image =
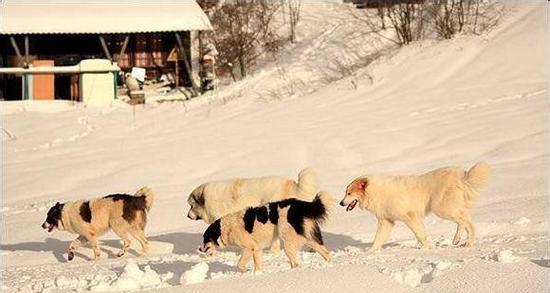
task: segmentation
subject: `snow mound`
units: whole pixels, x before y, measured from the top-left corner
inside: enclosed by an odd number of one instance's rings
[[[501,263],[514,263],[523,260],[523,258],[518,256],[515,256],[511,250],[506,250],[506,249],[494,253],[493,255],[493,259]]]
[[[194,284],[203,282],[206,279],[209,268],[208,264],[204,262],[202,262],[195,265],[181,275],[180,282],[182,285],[189,284]]]
[[[525,217],[522,217],[513,223],[516,225],[521,225],[523,226],[528,224],[532,221],[530,219]]]
[[[412,287],[417,287],[422,284],[431,282],[436,277],[442,274],[447,270],[458,267],[458,264],[448,261],[440,260],[442,261],[429,262],[425,262],[416,258],[410,265],[397,270],[382,269],[381,272],[385,274],[389,274],[392,279],[398,283]]]
[[[124,268],[123,272],[110,284],[106,282],[101,282],[89,289],[93,292],[101,292],[124,291],[130,291],[150,289],[162,287],[163,283],[160,276],[150,266],[146,266],[143,271],[139,267],[134,260],[129,260]]]

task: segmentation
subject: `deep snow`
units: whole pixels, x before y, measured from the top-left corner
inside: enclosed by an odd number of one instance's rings
[[[343,16],[346,8],[336,5],[306,5],[299,43],[279,62],[230,87],[189,102],[154,104],[132,108],[122,106],[103,110],[89,109],[64,103],[2,103],[2,123],[13,137],[3,134],[2,239],[0,246],[2,289],[8,292],[59,292],[79,290],[150,289],[178,292],[185,290],[196,292],[289,291],[314,292],[348,291],[425,292],[549,291],[548,220],[548,40],[547,3],[515,5],[495,30],[485,36],[461,36],[449,41],[417,43],[391,52],[350,77],[326,85],[327,75],[319,70],[337,56],[339,46],[348,41],[355,25]],[[456,248],[449,246],[455,225],[430,215],[424,221],[435,249],[418,250],[412,233],[403,225],[396,226],[384,250],[377,253],[367,253],[377,226],[372,215],[358,210],[348,213],[338,207],[323,230],[327,245],[333,252],[334,261],[327,265],[318,255],[302,252],[302,268],[290,270],[285,255],[265,255],[263,274],[240,274],[235,267],[239,252],[226,250],[211,258],[201,258],[196,251],[206,224],[185,219],[187,194],[203,181],[240,176],[279,175],[293,177],[306,165],[316,169],[321,187],[340,199],[349,180],[370,172],[414,173],[446,165],[469,167],[478,160],[487,160],[493,168],[493,179],[480,196],[473,215],[478,234],[475,248]],[[133,192],[146,184],[157,192],[147,229],[152,248],[150,256],[138,257],[136,250],[119,259],[114,256],[120,244],[112,232],[104,236],[102,257],[98,262],[89,261],[91,250],[81,247],[72,263],[65,262],[68,243],[76,236],[61,232],[46,234],[40,227],[48,208],[57,201],[94,197],[116,192]],[[383,43],[365,42],[364,53]],[[187,284],[184,272],[200,282]],[[206,280],[199,277],[206,265]],[[342,53],[351,60],[362,58]]]

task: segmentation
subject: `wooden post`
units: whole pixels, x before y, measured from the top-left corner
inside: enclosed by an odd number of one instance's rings
[[[125,52],[129,41],[129,37],[127,34],[127,37],[126,35],[122,46],[120,52],[116,61],[118,62],[122,56]]]
[[[182,55],[185,67],[186,70],[191,82],[193,90],[193,95],[197,97],[198,89],[198,88],[193,77],[191,67],[188,60],[187,55],[182,42],[181,37],[178,32],[175,32],[177,43],[179,47],[180,52]]]
[[[29,66],[30,57],[29,56],[29,37],[27,36],[25,36],[24,40],[25,58],[25,63],[26,67]]]
[[[199,85],[201,94],[203,94],[203,75],[206,76],[204,65],[202,61],[204,56],[204,46],[202,38],[202,31],[198,31],[198,37],[199,57]]]
[[[24,66],[25,68],[29,68],[29,63],[30,59],[29,54],[30,49],[29,48],[29,39],[28,35],[25,35],[24,39],[24,43],[25,57]],[[23,76],[23,84],[25,89],[24,98],[26,100],[30,99],[31,95],[30,94],[30,86],[29,75],[25,74]]]
[[[23,57],[20,50],[13,36],[10,36],[10,40],[13,48],[17,56],[19,61],[18,62],[18,66],[20,66],[23,61]]]
[[[103,36],[100,35],[99,38],[105,54],[108,60],[112,62],[112,58],[107,46],[106,42]]]
[[[178,58],[176,58],[175,63],[175,86],[178,87],[179,87],[179,65]]]

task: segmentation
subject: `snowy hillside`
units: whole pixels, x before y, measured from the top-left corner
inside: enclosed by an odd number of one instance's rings
[[[274,292],[415,292],[540,292],[549,290],[548,180],[549,164],[547,3],[516,5],[491,34],[477,37],[463,36],[448,41],[415,43],[378,59],[372,65],[347,78],[330,83],[320,69],[336,57],[339,44],[352,44],[353,25],[343,17],[343,8],[331,5],[305,5],[300,41],[281,62],[221,91],[190,102],[140,106],[95,110],[58,103],[2,103],[2,127],[12,135],[2,134],[2,239],[0,247],[2,292],[54,292],[156,289],[165,292],[234,292],[253,291]],[[207,225],[187,219],[187,194],[200,183],[214,179],[276,175],[295,178],[299,170],[307,165],[316,169],[321,187],[340,199],[348,182],[366,173],[418,173],[450,164],[467,168],[482,159],[494,168],[490,185],[482,191],[472,217],[477,229],[477,245],[472,248],[455,248],[449,244],[456,225],[431,215],[423,220],[435,249],[418,250],[412,233],[402,224],[397,225],[383,251],[368,253],[377,226],[373,215],[357,209],[348,213],[339,206],[322,229],[334,261],[327,265],[318,255],[302,252],[302,268],[291,270],[284,255],[265,255],[263,275],[240,274],[236,268],[237,250],[226,250],[211,258],[200,258],[196,252]],[[91,249],[81,248],[72,262],[66,262],[66,249],[75,235],[57,231],[49,235],[40,228],[48,208],[56,202],[95,197],[117,192],[132,192],[147,184],[157,193],[146,231],[152,246],[149,256],[137,257],[138,245],[134,240],[130,254],[118,259],[115,254],[121,244],[112,232],[103,237],[101,260],[90,262]],[[384,43],[366,42],[359,56],[344,55],[354,63]],[[294,91],[288,91],[288,84],[298,80]]]

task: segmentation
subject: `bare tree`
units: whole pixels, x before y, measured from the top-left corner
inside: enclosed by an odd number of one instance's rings
[[[300,20],[301,2],[301,0],[288,0],[289,19],[290,25],[290,42],[295,44],[296,40],[296,29],[297,25]]]
[[[354,17],[363,21],[369,29],[371,33],[375,33],[382,37],[387,39],[399,45],[404,45],[416,40],[421,39],[424,33],[426,19],[426,15],[424,7],[424,0],[374,0],[368,2],[367,9],[362,9],[361,12],[351,12]],[[389,36],[386,32],[388,29],[394,32],[393,36]]]
[[[274,2],[267,0],[235,0],[219,5],[213,12],[211,16],[211,22],[214,27],[214,42],[220,54],[218,57],[219,65],[224,69],[233,71],[233,68],[238,68],[241,78],[245,77],[249,71],[250,67],[267,51],[277,50],[280,44],[279,37],[276,32],[273,25],[275,14],[281,6],[281,2]]]
[[[481,0],[434,0],[429,10],[435,31],[440,38],[449,39],[459,33],[471,33],[476,34],[486,32],[495,26],[498,22],[503,12],[503,6],[499,6],[497,2],[489,2]]]

